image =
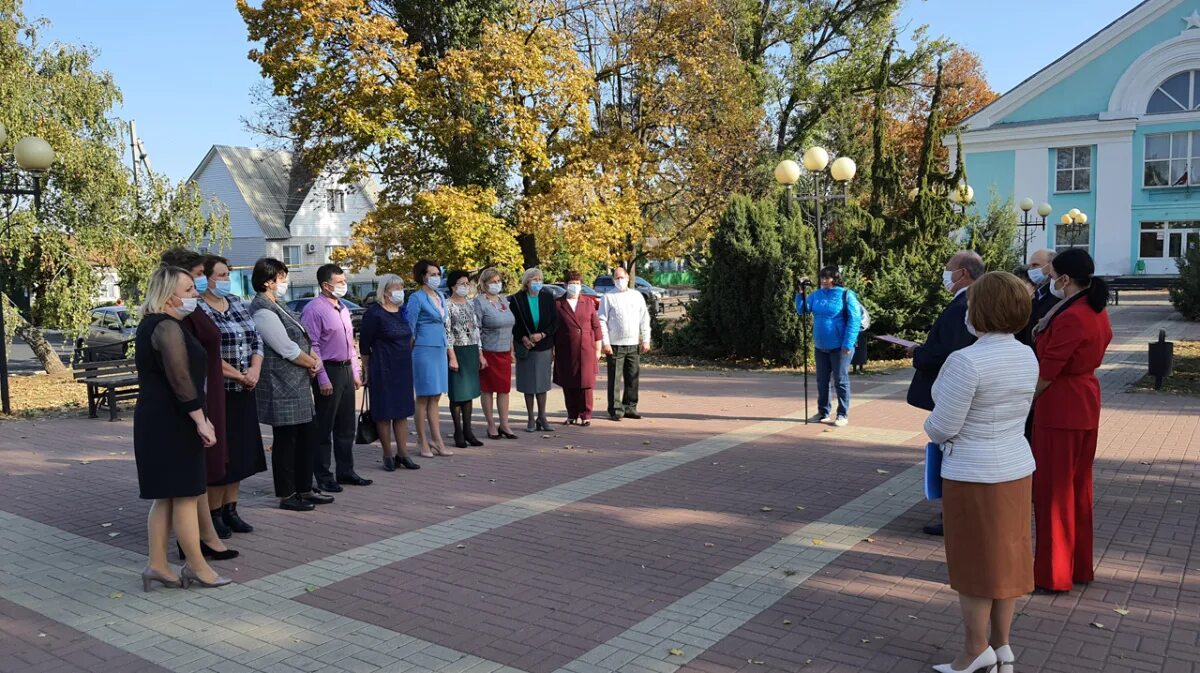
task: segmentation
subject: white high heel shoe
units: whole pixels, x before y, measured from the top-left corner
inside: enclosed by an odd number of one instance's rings
[[[1014,673],[1015,656],[1010,646],[1007,644],[995,649],[998,665],[998,673]]]
[[[953,662],[945,664],[936,665],[932,668],[939,673],[994,673],[998,662],[996,651],[990,645],[985,651],[978,655],[974,661],[969,664],[966,668],[960,669],[953,668]]]

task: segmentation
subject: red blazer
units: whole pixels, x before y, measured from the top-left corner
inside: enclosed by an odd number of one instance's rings
[[[1085,295],[1053,318],[1046,330],[1036,337],[1035,348],[1040,367],[1040,378],[1052,382],[1035,401],[1034,424],[1042,427],[1079,430],[1098,429],[1101,403],[1100,385],[1094,371],[1101,365],[1107,347],[1113,335],[1110,321],[1106,311],[1096,312],[1088,305]]]
[[[596,342],[601,340],[601,331],[595,302],[589,296],[580,295],[573,311],[565,296],[555,302],[558,313],[558,329],[554,337],[554,359],[553,382],[563,388],[594,388],[598,369]]]

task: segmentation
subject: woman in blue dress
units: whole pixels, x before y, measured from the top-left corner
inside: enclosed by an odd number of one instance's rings
[[[415,412],[413,377],[413,333],[402,309],[404,298],[403,279],[388,273],[379,279],[378,301],[369,307],[363,317],[360,329],[360,352],[363,363],[364,383],[369,399],[371,415],[375,422],[383,452],[383,470],[394,471],[398,465],[407,469],[419,469],[419,465],[409,458],[406,451],[409,419]]]
[[[404,312],[413,335],[413,384],[416,396],[415,421],[417,425],[418,447],[422,457],[447,456],[454,454],[446,450],[440,430],[439,404],[441,396],[448,392],[448,378],[450,357],[448,336],[449,326],[449,314],[444,299],[438,292],[442,275],[439,267],[433,261],[421,260],[414,265],[414,281],[420,286],[409,299]]]

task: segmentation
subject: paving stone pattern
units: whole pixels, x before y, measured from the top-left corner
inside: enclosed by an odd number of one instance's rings
[[[144,563],[146,503],[137,500],[129,421],[110,423],[79,418],[0,425],[0,671],[405,671],[439,673],[693,673],[829,671],[922,671],[953,656],[961,644],[956,595],[947,587],[941,541],[919,533],[938,509],[921,499],[922,412],[903,404],[908,372],[856,379],[851,427],[804,425],[801,378],[795,375],[648,369],[643,371],[642,421],[596,422],[588,429],[562,427],[422,462],[421,471],[379,472],[378,447],[355,447],[358,471],[377,483],[338,494],[338,502],[309,514],[279,511],[266,473],[245,481],[240,509],[258,530],[230,541],[244,556],[217,566],[238,583],[218,590],[141,590],[137,574]],[[1100,374],[1106,397],[1096,467],[1097,580],[1066,595],[1022,599],[1013,633],[1020,671],[1200,671],[1200,563],[1193,546],[1200,506],[1198,459],[1200,404],[1189,398],[1125,391],[1145,368],[1145,345],[1164,327],[1171,338],[1200,338],[1200,326],[1175,320],[1161,295],[1131,293],[1112,314],[1117,339]],[[552,393],[552,413],[561,417],[559,394]]]

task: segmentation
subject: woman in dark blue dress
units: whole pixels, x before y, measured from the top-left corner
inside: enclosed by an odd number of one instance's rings
[[[418,465],[409,458],[406,451],[408,428],[407,420],[415,412],[412,351],[413,334],[402,308],[404,301],[403,281],[397,276],[389,274],[380,278],[377,302],[369,307],[363,317],[360,329],[360,352],[363,362],[364,380],[371,409],[383,450],[383,470],[394,471],[398,465],[408,469],[419,469]]]

